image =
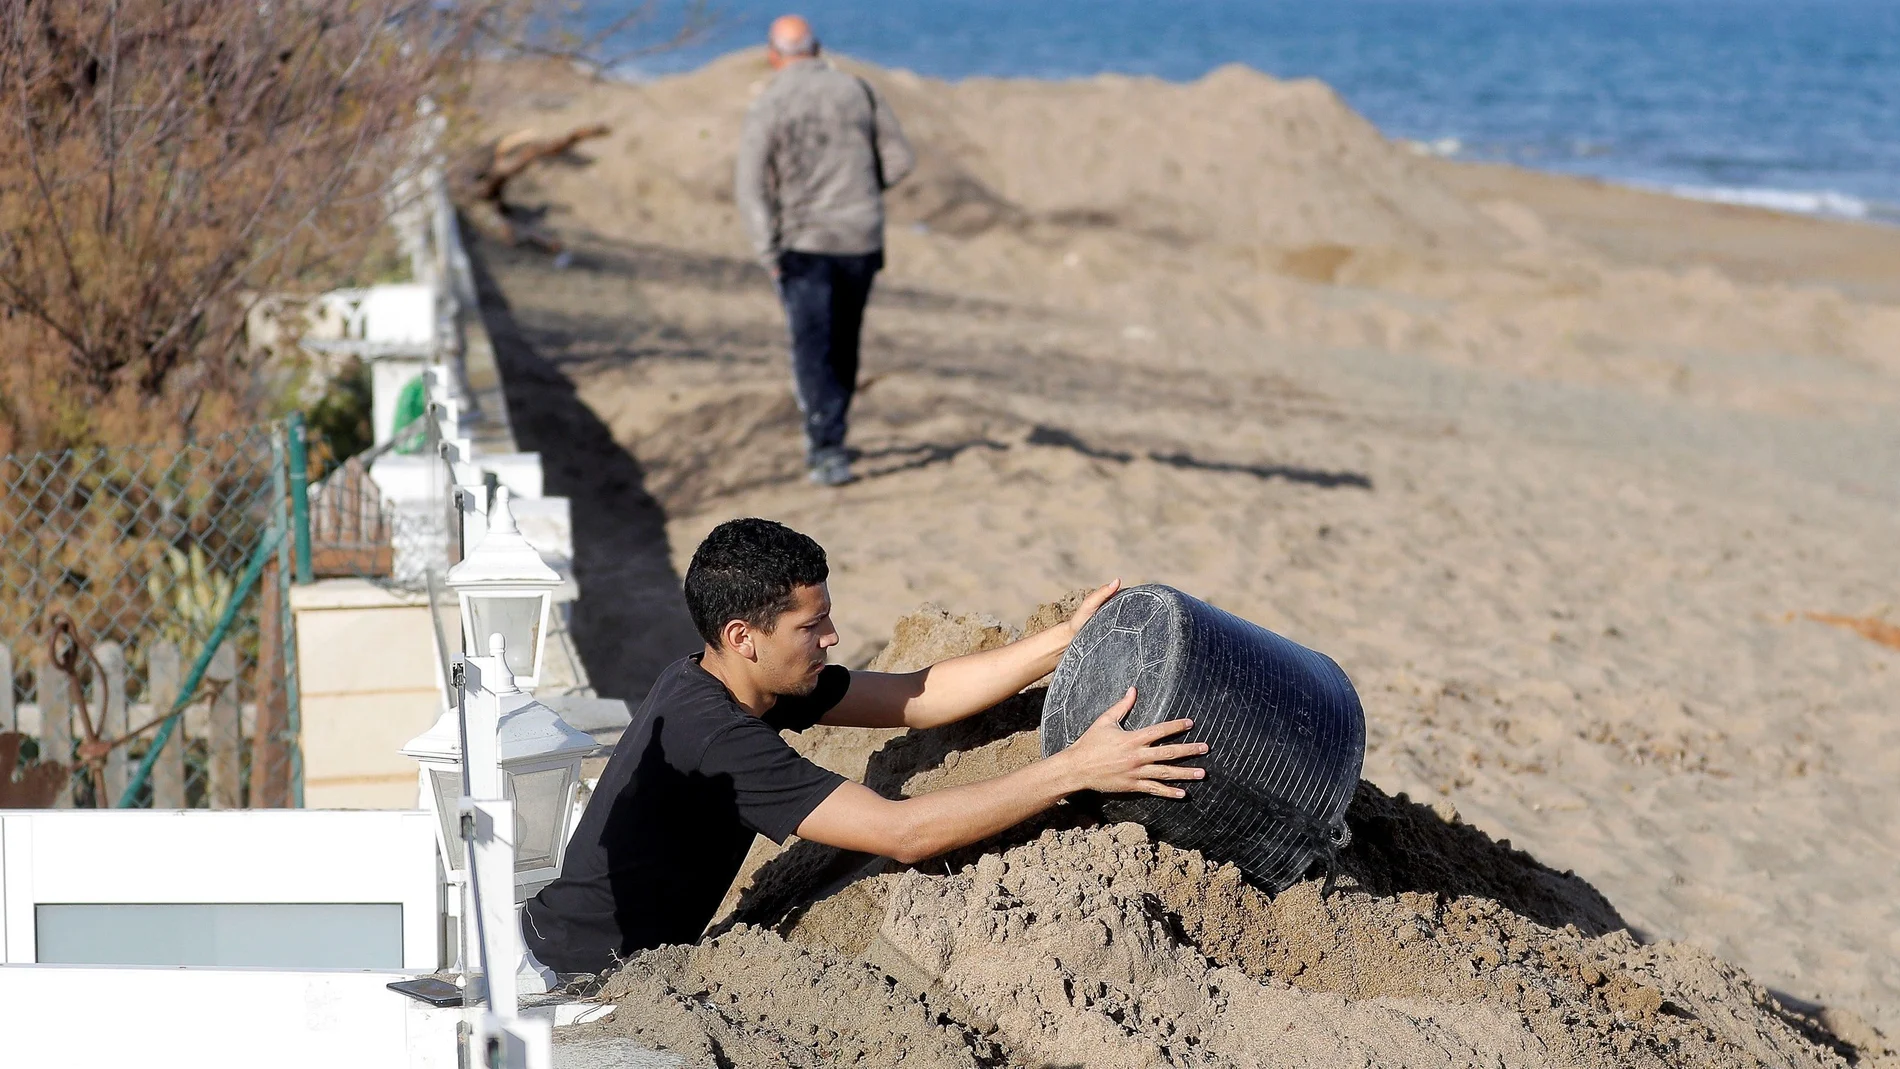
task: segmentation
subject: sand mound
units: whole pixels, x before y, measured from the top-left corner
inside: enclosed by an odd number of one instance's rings
[[[1254,241],[1296,247],[1323,242],[1416,248],[1493,241],[1500,233],[1495,223],[1444,188],[1416,156],[1389,142],[1321,82],[1283,81],[1241,66],[1227,66],[1189,84],[1111,75],[1067,82],[979,79],[954,84],[838,59],[839,66],[873,80],[888,98],[918,153],[918,170],[892,194],[892,220],[966,238],[999,226],[1021,227],[1039,221],[1093,228],[1121,227],[1182,240]],[[729,55],[693,72],[640,86],[650,121],[635,124],[630,153],[644,174],[723,207],[731,198],[731,174],[743,106],[770,75],[757,49]]]
[[[1348,815],[1355,841],[1342,858],[1340,888],[1323,900],[1315,878],[1270,899],[1228,866],[1151,839],[1139,825],[1098,825],[1081,806],[1066,806],[995,841],[910,869],[801,842],[759,870],[734,923],[696,945],[642,953],[609,981],[604,994],[623,1008],[604,1028],[720,1065],[1169,1065],[1830,1066],[1860,1054],[1818,1023],[1787,1010],[1738,969],[1686,944],[1639,945],[1609,902],[1576,875],[1556,872],[1442,813],[1362,783]],[[1034,759],[1038,689],[969,724],[891,740],[864,758],[869,783],[883,791],[906,794],[993,775]],[[998,624],[931,610],[908,617],[879,658],[897,666],[995,643],[1007,634]],[[1063,618],[1051,605],[1032,616],[1032,627]]]
[[[1108,75],[1078,81],[974,80],[956,85],[955,141],[941,145],[934,122],[923,131],[928,154],[947,157],[1030,218],[1127,229],[1167,237],[1299,247],[1320,243],[1427,248],[1489,240],[1493,224],[1430,177],[1416,157],[1389,142],[1324,84],[1311,80],[1283,81],[1242,66],[1226,66],[1188,84]],[[891,73],[893,105],[905,116],[926,108],[929,82]]]
[[[1841,1059],[1737,970],[1683,945],[1640,947],[1621,930],[1591,938],[1575,927],[1546,929],[1492,900],[1411,892],[1385,897],[1347,891],[1322,901],[1311,881],[1269,901],[1229,868],[1149,840],[1138,826],[1056,830],[946,875],[909,870],[856,883],[776,930],[742,926],[692,948],[670,948],[640,957],[609,984],[608,996],[623,1000],[618,1029],[677,1050],[725,1057],[735,1064],[1169,1064],[1830,1065]]]

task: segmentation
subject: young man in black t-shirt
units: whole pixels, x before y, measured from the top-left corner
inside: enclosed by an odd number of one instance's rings
[[[986,710],[1051,671],[1078,629],[1119,587],[1114,582],[1090,594],[1068,622],[1001,648],[951,659],[910,674],[854,673],[825,661],[839,638],[831,622],[825,553],[813,540],[772,521],[745,518],[720,525],[699,545],[685,577],[686,604],[706,647],[664,669],[617,745],[567,848],[561,875],[524,906],[523,926],[528,948],[540,962],[560,973],[600,972],[641,949],[697,940],[736,876],[756,833],[780,842],[790,835],[911,863],[986,838],[1029,818],[1079,790],[1185,796],[1171,781],[1200,779],[1204,770],[1168,763],[1207,752],[1205,744],[1158,744],[1192,725],[1183,719],[1132,732],[1118,726],[1134,702],[1133,688],[1067,750],[995,779],[895,801],[812,763],[781,739],[780,730],[802,731],[816,724],[872,728],[941,726]]]

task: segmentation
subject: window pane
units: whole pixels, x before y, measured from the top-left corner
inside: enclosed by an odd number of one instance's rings
[[[560,768],[508,776],[515,806],[517,853],[517,872],[546,867],[553,863],[560,836],[565,834],[566,815],[562,803],[567,799],[568,769]]]
[[[471,596],[469,600],[470,616],[477,655],[488,655],[488,643],[490,635],[501,634],[505,640],[505,663],[514,675],[531,675],[533,668],[534,646],[540,624],[541,595],[524,596]]]
[[[452,871],[461,871],[464,861],[464,849],[462,845],[459,814],[459,800],[461,792],[461,775],[459,771],[446,771],[431,768],[430,778],[445,839],[444,848],[447,852],[447,860]]]
[[[399,903],[313,904],[216,903],[212,904],[41,904],[36,906],[37,962],[51,964],[396,969],[402,966],[402,907]]]

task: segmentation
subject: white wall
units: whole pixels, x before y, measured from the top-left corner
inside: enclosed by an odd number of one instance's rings
[[[438,967],[441,955],[441,914],[433,817],[421,811],[0,810],[0,963],[37,963],[37,907],[42,904],[398,903],[402,908],[401,968],[424,971]]]
[[[455,1064],[455,1029],[461,1010],[431,1008],[387,989],[386,984],[436,969],[440,955],[440,905],[433,817],[422,811],[0,810],[0,962],[0,1063],[9,1066],[187,1066],[197,1069],[349,1065],[350,1069],[451,1069]],[[401,907],[401,969],[289,969],[37,964],[37,910],[41,905],[125,904],[394,903]]]
[[[455,1029],[462,1010],[432,1008],[386,988],[386,984],[412,975],[396,972],[130,968],[0,966],[0,1021],[4,1021],[4,1065],[23,1067],[188,1067],[192,1069],[336,1069],[455,1069]]]
[[[399,752],[407,741],[428,728],[442,712],[441,663],[435,644],[435,622],[426,596],[389,591],[361,579],[329,579],[291,589],[298,656],[305,805],[313,808],[406,809],[416,805],[416,763]]]

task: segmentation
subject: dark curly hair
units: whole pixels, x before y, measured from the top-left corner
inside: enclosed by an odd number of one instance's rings
[[[694,553],[684,580],[685,600],[697,631],[709,646],[720,647],[720,632],[727,622],[737,619],[770,633],[780,616],[792,607],[796,587],[823,584],[829,576],[825,552],[816,541],[777,522],[759,518],[741,518],[722,523],[706,536]]]

